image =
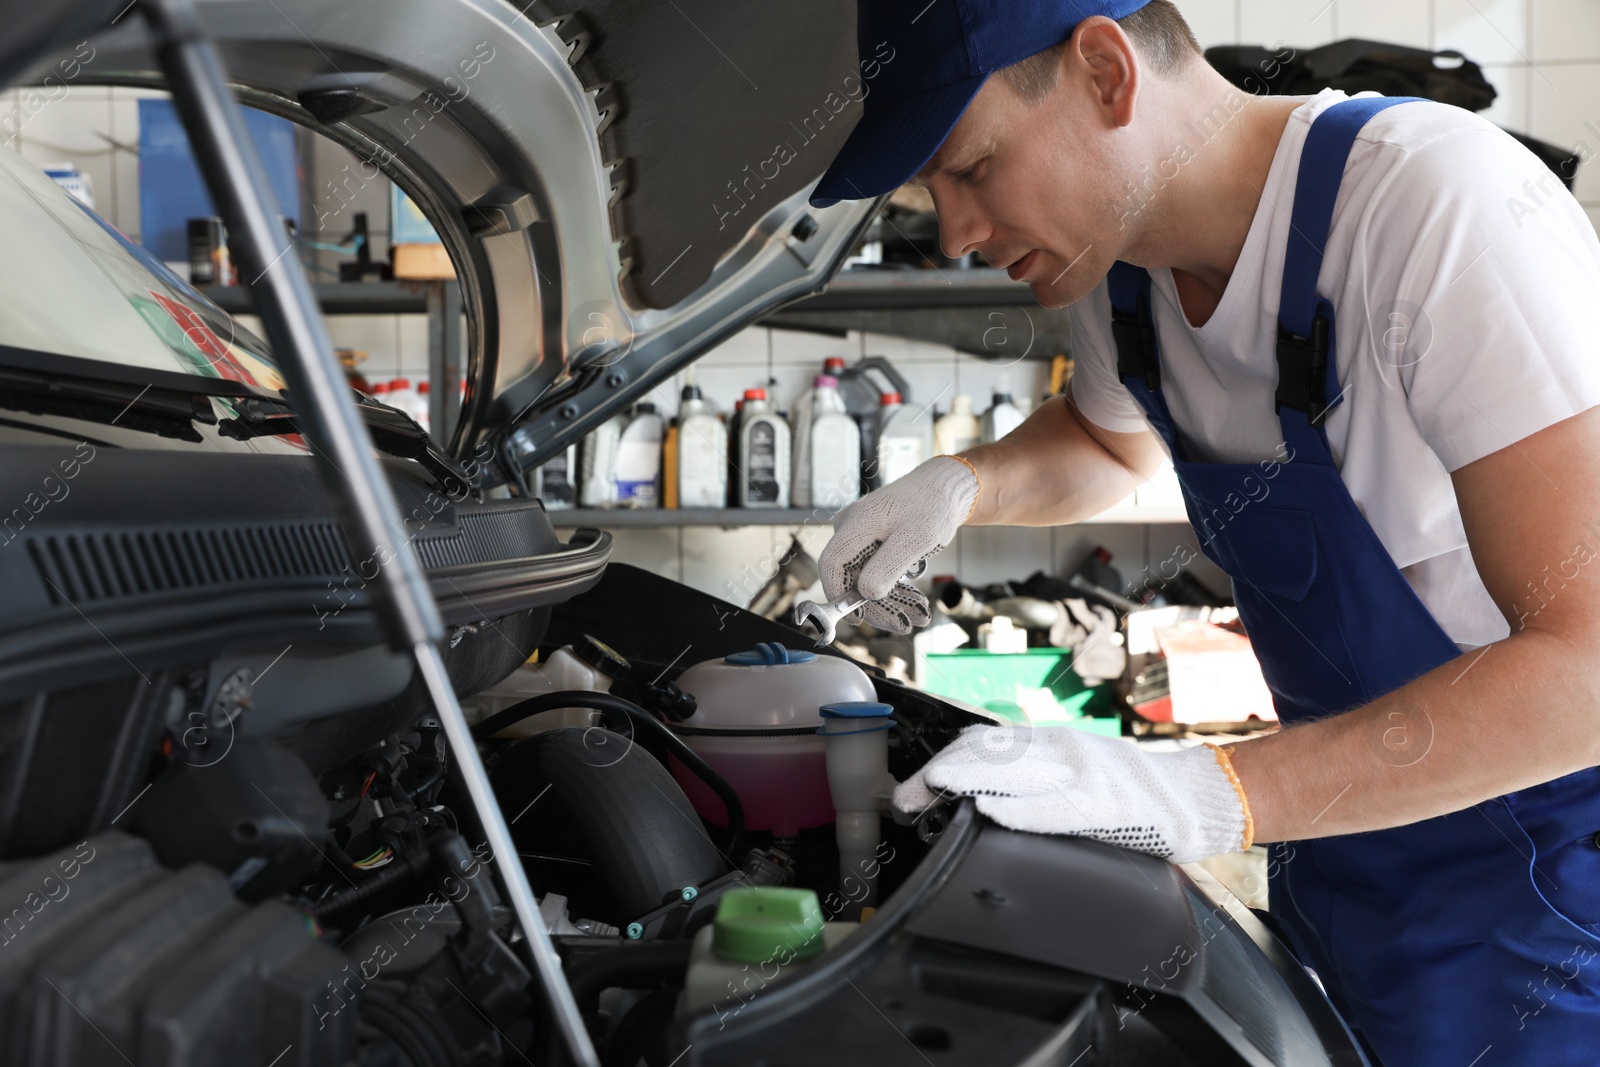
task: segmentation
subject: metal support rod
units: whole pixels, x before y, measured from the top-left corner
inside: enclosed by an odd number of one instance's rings
[[[233,240],[303,428],[317,458],[321,474],[342,504],[342,527],[353,551],[378,564],[377,602],[392,646],[411,650],[437,710],[519,922],[534,969],[549,1000],[552,1018],[578,1067],[598,1067],[598,1059],[552,945],[524,871],[438,651],[444,630],[422,570],[332,347],[303,269],[283,226],[274,194],[230,89],[217,51],[202,31],[191,0],[145,0],[141,5],[155,37],[157,55],[208,187]]]
[[[376,563],[380,576],[374,589],[393,649],[402,650],[443,639],[442,623],[388,485],[357,412],[349,383],[333,356],[331,342],[259,156],[230,92],[217,50],[202,33],[191,0],[147,0],[141,6],[157,38],[157,56],[194,149],[196,159],[239,257],[241,278],[247,279],[300,420],[322,473],[341,504],[342,525],[352,550],[364,566]]]

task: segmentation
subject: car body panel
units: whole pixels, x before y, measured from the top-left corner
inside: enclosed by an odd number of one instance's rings
[[[588,49],[589,70],[604,70],[604,18],[621,19],[626,6],[543,25],[502,0],[350,0],[331,7],[317,0],[202,0],[197,9],[220,48],[243,101],[299,122],[347,146],[362,159],[355,180],[385,172],[413,198],[433,223],[458,269],[469,327],[468,386],[462,424],[447,446],[461,457],[489,439],[518,472],[533,468],[585,434],[705,350],[767,311],[824,288],[877,208],[871,201],[811,210],[805,198],[831,156],[824,139],[842,139],[860,101],[832,112],[848,68],[834,39],[822,64],[796,64],[791,55],[849,18],[837,2],[806,16],[799,39],[779,20],[758,21],[761,46],[804,80],[750,95],[740,113],[760,136],[778,136],[802,101],[828,101],[829,124],[733,218],[708,195],[697,224],[658,238],[642,220],[639,235],[627,232],[635,199],[654,205],[641,218],[651,220],[696,171],[691,135],[673,139],[659,129],[671,113],[645,111],[634,129],[625,97],[585,83],[571,64],[578,48]],[[95,59],[84,67],[84,81],[160,85],[142,23],[126,21],[93,39]],[[688,55],[634,91],[642,101],[672,89],[686,115],[719,112],[719,83],[694,77],[699,61]],[[610,128],[634,156],[608,160],[603,147]],[[679,258],[654,250],[680,234],[689,236]],[[617,49],[638,53],[644,41],[618,34]],[[705,45],[692,23],[685,22],[676,37]],[[734,175],[706,186],[723,198]],[[58,58],[48,57],[34,71],[49,71]]]

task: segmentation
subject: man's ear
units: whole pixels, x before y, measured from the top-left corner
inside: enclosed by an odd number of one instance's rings
[[[1109,125],[1125,127],[1131,124],[1141,78],[1141,73],[1134,47],[1117,22],[1103,16],[1093,16],[1080,23],[1074,31],[1068,47],[1062,50],[1062,68],[1058,73],[1058,82],[1088,88],[1096,105]]]

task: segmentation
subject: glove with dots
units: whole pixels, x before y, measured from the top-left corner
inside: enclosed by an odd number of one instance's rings
[[[835,533],[818,560],[825,598],[832,601],[854,591],[869,601],[860,611],[865,621],[880,629],[905,634],[932,621],[926,597],[903,576],[949,544],[974,508],[980,492],[978,477],[966,462],[947,455],[927,461],[899,479],[848,506],[835,517]]]

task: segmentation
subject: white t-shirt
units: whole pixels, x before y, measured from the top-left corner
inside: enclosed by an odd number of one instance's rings
[[[1485,589],[1473,564],[1449,473],[1600,402],[1600,241],[1582,209],[1545,165],[1497,127],[1464,109],[1418,101],[1384,110],[1368,123],[1353,145],[1335,210],[1317,291],[1335,306],[1338,372],[1344,399],[1327,417],[1327,433],[1342,479],[1389,553],[1444,630],[1465,649],[1506,637],[1510,629]],[[1250,463],[1271,460],[1283,443],[1273,404],[1277,376],[1275,346],[1283,260],[1301,151],[1313,118],[1347,94],[1328,89],[1294,110],[1287,124],[1237,266],[1211,319],[1195,330],[1183,315],[1169,268],[1152,271],[1152,306],[1161,348],[1162,388],[1190,459],[1205,462]],[[1105,282],[1070,310],[1077,357],[1071,392],[1083,415],[1110,431],[1134,432],[1148,427],[1141,410],[1118,379]]]

